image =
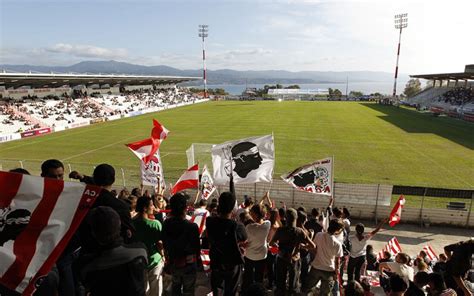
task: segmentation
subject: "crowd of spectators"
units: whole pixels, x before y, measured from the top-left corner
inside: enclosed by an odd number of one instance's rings
[[[295,209],[284,206],[276,208],[267,192],[259,201],[247,196],[240,207],[233,192],[223,192],[217,199],[199,200],[181,192],[168,197],[163,187],[152,193],[136,187],[130,193],[126,188],[118,193],[112,189],[115,179],[115,169],[107,164],[99,164],[90,177],[73,170],[68,177],[103,188],[88,215],[49,275],[52,280],[45,280],[36,295],[195,295],[197,275],[206,263],[201,258],[202,250],[208,250],[210,261],[210,289],[214,295],[334,295],[360,296],[373,295],[370,281],[366,274],[370,272],[380,272],[380,284],[388,295],[431,295],[436,296],[459,295],[473,295],[471,260],[474,250],[474,239],[446,246],[438,260],[431,260],[423,250],[413,258],[404,253],[398,253],[394,259],[388,251],[378,259],[369,242],[388,220],[384,220],[372,231],[366,234],[364,224],[351,225],[349,209],[333,207],[333,198],[326,209],[315,208],[308,212],[302,207]],[[64,179],[64,166],[59,160],[46,160],[41,167],[43,177]],[[199,226],[189,218],[202,215],[206,227]],[[342,279],[347,271],[347,281]],[[17,172],[28,173],[20,168]]]
[[[15,130],[8,129],[12,132],[21,132],[41,127],[37,123],[32,123],[28,117],[34,118],[48,127],[64,126],[75,123],[98,119],[104,119],[109,116],[116,115],[124,115],[132,112],[145,110],[156,107],[166,108],[176,104],[195,101],[197,98],[185,89],[173,88],[174,89],[152,90],[143,90],[125,91],[120,95],[103,95],[96,93],[89,95],[85,92],[79,91],[75,91],[70,97],[66,92],[60,96],[48,96],[40,99],[39,97],[27,95],[20,100],[5,100],[0,103],[0,117],[3,124],[16,126]]]
[[[455,106],[461,106],[468,103],[473,102],[474,102],[474,89],[472,88],[468,88],[458,87],[449,90],[442,95],[440,99],[440,100]]]

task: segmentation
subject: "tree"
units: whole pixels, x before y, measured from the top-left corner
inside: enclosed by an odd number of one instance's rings
[[[328,88],[328,94],[329,98],[332,98],[333,96],[333,89],[332,88]]]
[[[349,97],[356,97],[354,98],[362,97],[364,95],[363,92],[357,91],[352,91],[349,93]]]
[[[336,90],[333,90],[333,96],[336,97],[340,97],[342,96],[342,92],[338,89],[334,89]]]
[[[286,87],[284,88],[286,89],[300,89],[300,86],[298,85],[290,85]]]
[[[412,97],[421,91],[421,84],[419,80],[420,79],[410,79],[407,83],[404,90],[404,96],[405,94],[408,98]]]

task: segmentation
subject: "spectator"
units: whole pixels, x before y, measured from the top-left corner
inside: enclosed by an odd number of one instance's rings
[[[218,213],[217,217],[209,217],[206,222],[206,227],[210,246],[210,250],[209,254],[211,262],[211,287],[214,295],[219,295],[219,289],[222,289],[225,296],[234,296],[237,292],[244,262],[240,245],[247,240],[247,234],[244,226],[231,219],[233,210],[236,203],[236,198],[231,192],[224,192],[219,196]]]
[[[305,285],[302,289],[302,293],[307,293],[317,285],[321,280],[320,295],[329,296],[334,286],[338,284],[340,258],[343,254],[342,245],[336,237],[344,231],[344,225],[338,218],[330,221],[327,232],[320,232],[315,236],[314,241],[316,254],[314,259],[311,264],[311,269],[308,275],[308,278]]]
[[[44,177],[56,179],[61,180],[63,180],[64,174],[64,165],[59,160],[53,159],[49,159],[42,163],[41,168],[41,176]]]
[[[364,296],[365,294],[364,290],[362,286],[359,282],[352,280],[350,281],[348,281],[344,293],[344,295],[351,296]]]
[[[163,241],[166,259],[167,263],[166,267],[167,271],[171,273],[172,279],[172,295],[194,295],[197,270],[197,259],[200,253],[200,246],[198,226],[186,219],[186,215],[187,203],[189,199],[189,195],[182,193],[177,193],[170,198],[170,205],[171,209],[170,216],[164,221],[163,228]]]
[[[433,272],[441,273],[443,276],[446,271],[447,267],[447,258],[445,254],[440,254],[439,257],[439,259],[435,264],[433,268]]]
[[[311,215],[305,225],[305,228],[309,230],[312,230],[314,233],[315,234],[322,231],[322,227],[321,226],[318,222],[319,216],[319,210],[315,208],[313,208],[311,212]]]
[[[387,219],[381,221],[373,231],[367,234],[364,233],[366,227],[360,223],[355,226],[356,233],[349,236],[349,240],[351,244],[351,248],[347,270],[348,276],[348,281],[355,279],[358,283],[360,280],[360,273],[362,267],[366,261],[366,248],[369,240],[380,230],[384,223],[385,223],[389,220]]]
[[[443,276],[437,273],[431,273],[433,274],[429,274],[428,283],[428,291],[430,296],[455,296],[458,294],[452,289],[447,287],[443,278]],[[471,295],[469,294],[463,294],[466,295]]]
[[[425,296],[424,286],[428,285],[429,279],[429,274],[426,272],[422,271],[415,274],[413,283],[412,281],[409,282],[409,286],[405,294],[405,295],[410,296]]]
[[[267,255],[267,264],[266,262],[267,269],[268,289],[273,289],[273,284],[275,280],[275,264],[277,251],[277,247],[271,247],[270,245]],[[272,209],[270,212],[270,216],[269,220],[271,225],[267,239],[268,244],[272,239],[278,228],[282,226],[280,219],[279,212],[277,209]]]
[[[246,230],[248,238],[245,253],[245,263],[242,286],[242,291],[245,292],[246,288],[251,286],[251,284],[256,283],[263,284],[265,265],[268,248],[266,240],[271,226],[270,221],[264,219],[266,214],[264,205],[259,204],[251,206],[250,214],[254,222],[247,225]]]
[[[140,243],[129,245],[125,245],[120,235],[121,226],[120,218],[116,211],[109,207],[103,206],[99,206],[90,211],[88,218],[90,224],[92,233],[97,242],[98,248],[92,253],[85,255],[82,260],[81,277],[89,295],[119,295],[130,296],[134,295],[141,296],[145,295],[146,279],[147,253],[144,245]]]
[[[461,294],[461,291],[465,295],[472,295],[464,281],[468,272],[472,265],[472,256],[474,252],[474,239],[469,240],[446,246],[444,248],[445,253],[448,260],[446,268],[446,283],[448,287],[454,289]]]
[[[405,291],[408,289],[408,285],[405,279],[398,275],[399,274],[394,274],[390,276],[389,284],[390,282],[390,291],[389,296],[401,296],[405,295]]]
[[[404,253],[399,253],[395,258],[395,262],[381,262],[379,265],[379,270],[381,274],[384,270],[388,270],[390,272],[398,274],[401,277],[406,280],[407,284],[409,280],[410,281],[413,281],[414,277],[414,271],[412,267],[408,266],[409,261],[410,259],[408,255]]]
[[[366,259],[367,265],[366,269],[371,271],[375,271],[378,270],[377,256],[376,255],[374,252],[373,247],[372,245],[367,245],[366,248]]]
[[[136,207],[137,215],[132,221],[135,228],[134,240],[141,242],[146,246],[148,257],[147,275],[148,283],[146,291],[146,296],[155,295],[161,295],[163,287],[161,274],[163,269],[164,264],[162,258],[161,230],[162,226],[159,221],[150,219],[149,216],[153,217],[154,210],[154,206],[151,198],[143,196],[143,197],[138,198]]]

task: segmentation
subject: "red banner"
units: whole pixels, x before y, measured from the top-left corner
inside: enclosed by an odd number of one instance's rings
[[[43,128],[30,131],[22,132],[21,134],[21,138],[25,138],[35,136],[44,134],[51,133],[51,128],[47,127],[49,128]]]

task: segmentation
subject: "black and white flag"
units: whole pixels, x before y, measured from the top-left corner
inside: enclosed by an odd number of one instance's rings
[[[284,181],[290,184],[297,189],[315,194],[328,195],[333,195],[333,158],[327,158],[325,159],[319,160],[307,165],[302,166],[294,170],[290,173],[280,176]]]
[[[233,178],[233,182],[237,184],[261,182],[271,182],[273,173],[275,157],[274,156],[274,146],[273,135],[255,137],[230,141],[221,144],[215,145],[212,149],[213,177],[216,184],[225,184],[229,183],[230,175],[232,172]]]

